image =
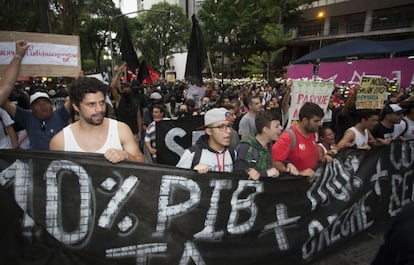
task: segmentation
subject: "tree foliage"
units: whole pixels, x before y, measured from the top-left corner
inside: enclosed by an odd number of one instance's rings
[[[280,65],[285,44],[291,39],[290,28],[294,28],[299,22],[300,12],[299,6],[312,2],[311,0],[205,0],[202,5],[202,9],[198,13],[207,44],[210,49],[211,58],[214,60],[216,54],[220,53],[223,49],[218,43],[218,36],[227,36],[230,40],[229,51],[225,53],[231,62],[238,62],[232,67],[232,71],[244,71],[245,74],[254,73],[264,73],[269,63],[274,72]]]
[[[191,26],[190,20],[186,17],[181,8],[176,5],[171,5],[167,3],[158,3],[160,4],[153,5],[151,9],[138,17],[138,21],[135,24],[137,30],[134,31],[133,35],[137,45],[147,63],[151,64],[155,66],[159,66],[161,58],[165,59],[166,55],[176,52],[182,52],[188,44]]]
[[[93,67],[84,69],[91,72],[101,70],[101,57],[103,49],[108,43],[109,29],[108,29],[110,18],[120,14],[120,10],[115,7],[112,0],[4,0],[0,2],[0,30],[8,31],[37,32],[72,35],[80,35],[82,61],[95,61]]]

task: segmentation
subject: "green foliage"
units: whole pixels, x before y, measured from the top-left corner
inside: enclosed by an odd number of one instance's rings
[[[295,27],[299,22],[300,13],[299,6],[312,1],[307,0],[206,0],[202,3],[202,8],[198,13],[207,45],[210,49],[211,58],[214,60],[215,56],[221,52],[222,48],[218,43],[218,36],[227,36],[230,40],[230,50],[226,53],[231,61],[237,60],[238,68],[232,71],[240,71],[246,74],[266,72],[268,63],[274,72],[277,68],[281,68],[281,60],[285,44],[293,37],[288,33],[288,29]]]
[[[171,5],[167,3],[160,3],[152,6],[151,11],[148,11],[138,17],[138,21],[135,25],[137,30],[133,31],[133,38],[146,61],[146,62],[155,66],[159,66],[160,58],[165,58],[165,56],[174,52],[181,52],[185,50],[189,40],[191,25],[190,20],[186,17],[181,8],[176,5]],[[169,10],[169,14],[165,13]]]
[[[34,32],[41,32],[57,34],[76,35],[80,37],[82,60],[82,65],[85,70],[90,72],[101,70],[101,60],[103,47],[109,43],[108,38],[108,28],[110,17],[120,14],[120,10],[115,7],[112,0],[4,0],[0,2],[0,30],[7,31]],[[91,60],[95,62],[92,68],[89,63],[86,63],[86,60]]]

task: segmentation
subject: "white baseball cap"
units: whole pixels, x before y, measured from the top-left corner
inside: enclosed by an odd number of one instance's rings
[[[50,102],[50,98],[48,94],[44,92],[35,92],[34,94],[30,96],[30,105],[36,101],[37,99],[41,98],[45,98],[49,100]]]
[[[158,100],[162,99],[162,97],[159,93],[155,92],[154,92],[150,95],[150,99]]]
[[[224,108],[214,108],[209,110],[208,110],[204,116],[204,124],[206,127],[216,122],[227,121],[233,121],[233,118],[231,112]]]

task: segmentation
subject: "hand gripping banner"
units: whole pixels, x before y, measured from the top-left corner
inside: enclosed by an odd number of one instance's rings
[[[247,176],[225,173],[209,173],[201,176],[194,171],[167,166],[125,162],[115,165],[108,162],[101,156],[96,154],[0,150],[0,201],[2,217],[0,222],[0,264],[146,264],[193,264],[202,265],[215,264],[305,264],[347,244],[358,241],[358,236],[386,223],[400,211],[403,206],[413,201],[413,180],[414,142],[404,142],[376,148],[370,151],[342,150],[331,164],[322,164],[316,171],[318,176],[310,183],[305,178],[286,175],[279,178],[260,181],[247,180]]]

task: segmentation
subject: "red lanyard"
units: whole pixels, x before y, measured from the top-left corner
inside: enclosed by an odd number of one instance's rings
[[[226,150],[224,150],[222,154],[223,158],[222,156],[222,167],[220,164],[219,157],[219,153],[216,153],[216,157],[218,166],[218,171],[220,172],[224,172],[225,166],[225,156]]]

